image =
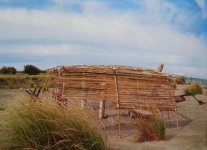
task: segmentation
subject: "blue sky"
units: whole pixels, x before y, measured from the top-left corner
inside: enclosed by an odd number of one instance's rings
[[[27,64],[33,64],[43,69],[60,65],[91,64],[105,64],[135,66],[156,69],[161,62],[165,64],[164,72],[203,78],[207,79],[207,65],[206,61],[207,55],[207,0],[0,0],[0,67],[4,65],[9,66],[14,66],[20,70]]]

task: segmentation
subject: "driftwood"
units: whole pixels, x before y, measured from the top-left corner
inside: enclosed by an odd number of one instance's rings
[[[197,104],[202,105],[206,103],[201,100],[198,100],[194,95],[190,95],[199,103]]]
[[[131,109],[129,112],[129,116],[133,118],[138,118],[136,117],[143,118],[148,118],[146,119],[154,117],[154,114],[151,112],[147,110],[139,109]]]
[[[38,101],[36,100],[40,101],[40,92],[42,91],[42,87],[36,87],[33,89],[32,90],[29,86],[25,85],[23,86],[25,86],[25,90],[24,90],[34,101]]]
[[[183,94],[181,95],[175,96],[175,100],[177,103],[185,101],[185,97],[183,97],[187,95]]]
[[[158,68],[158,72],[162,72],[163,68],[164,68],[164,64],[160,64]]]
[[[175,100],[178,104],[178,102],[182,102],[185,101],[185,96],[191,96],[197,101],[199,105],[202,105],[206,103],[201,100],[199,100],[193,95],[189,95],[183,94],[181,95],[175,96]]]

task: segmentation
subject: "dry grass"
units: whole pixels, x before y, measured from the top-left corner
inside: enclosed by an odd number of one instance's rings
[[[20,102],[15,101],[6,111],[7,113],[5,117],[4,124],[0,130],[4,130],[6,136],[4,136],[3,149],[55,149],[78,149],[76,150],[83,149],[102,150],[106,149],[106,145],[101,132],[99,128],[99,122],[94,115],[94,113],[89,109],[84,109],[74,104],[68,104],[68,107],[57,105],[57,103],[51,100],[45,99],[41,103],[39,102],[31,104],[28,99],[24,97]]]
[[[139,119],[137,123],[137,125],[138,129],[136,134],[135,137],[135,141],[138,142],[155,141],[161,140],[165,139],[165,128],[163,120],[157,118],[153,118],[151,119]]]
[[[192,83],[185,88],[184,90],[186,95],[191,95],[202,94],[202,88],[199,83],[195,82],[197,83]]]
[[[5,109],[3,105],[4,104],[0,104],[0,111],[4,110]]]
[[[155,105],[147,105],[147,110],[153,113],[154,115],[152,117],[148,118],[144,118],[142,117],[138,119],[137,124],[137,133],[135,135],[135,141],[138,142],[155,141],[161,140],[165,139],[165,127],[164,122],[161,118],[161,115],[159,111]]]
[[[45,83],[47,76],[46,74],[36,75],[19,74],[13,75],[4,75],[0,74],[0,89],[15,89],[19,88],[24,87],[24,83],[25,84],[30,87],[34,87],[36,84],[36,86],[40,86]]]
[[[185,84],[185,77],[183,76],[177,76],[175,79],[175,83],[178,84]]]
[[[207,120],[206,122],[206,127],[204,133],[205,131],[205,139],[206,141],[205,142],[207,147]]]

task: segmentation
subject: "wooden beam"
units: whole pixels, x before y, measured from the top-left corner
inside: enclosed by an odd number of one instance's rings
[[[116,90],[117,101],[118,113],[118,126],[119,124],[118,133],[118,134],[121,139],[121,122],[120,109],[120,101],[119,92],[119,88],[117,79],[117,75],[114,75]],[[116,73],[116,70],[115,71]]]
[[[158,68],[158,72],[162,72],[163,68],[164,68],[164,64],[160,64]]]
[[[103,119],[105,116],[105,107],[106,101],[105,100],[101,100],[100,102],[99,111],[99,119]]]

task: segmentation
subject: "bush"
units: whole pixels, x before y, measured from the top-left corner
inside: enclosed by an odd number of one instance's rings
[[[205,133],[206,136],[206,146],[207,144],[207,123],[206,126],[206,132],[205,130],[206,134]]]
[[[183,76],[177,76],[175,79],[175,83],[178,84],[185,84],[185,77]]]
[[[79,106],[72,104],[68,107],[58,105],[54,100],[50,100],[46,99],[41,102],[34,103],[30,104],[29,99],[26,99],[20,103],[15,103],[7,109],[8,114],[6,115],[7,120],[5,120],[6,124],[2,130],[6,131],[8,136],[4,136],[3,144],[3,149],[77,149],[77,150],[81,149],[102,150],[107,149],[101,133],[99,129],[98,123],[98,119],[95,119],[94,115],[92,111],[88,109],[84,109]]]
[[[23,72],[26,74],[32,75],[36,75],[41,73],[41,70],[35,66],[33,65],[25,65],[24,68]]]
[[[0,106],[0,111],[5,109],[3,105],[1,103]]]
[[[184,91],[186,95],[193,95],[193,96],[197,94],[202,94],[202,89],[199,83],[195,82],[197,83],[192,83],[185,88]]]
[[[156,118],[153,118],[149,120],[143,119],[139,119],[138,124],[137,122],[138,127],[138,131],[136,135],[135,136],[135,141],[138,142],[153,141],[157,140],[161,140],[165,139],[165,130],[164,121],[162,119],[158,118],[154,117]]]
[[[0,73],[3,74],[13,74],[13,75],[17,73],[17,72],[16,68],[12,67],[8,67],[4,66],[0,69]]]

